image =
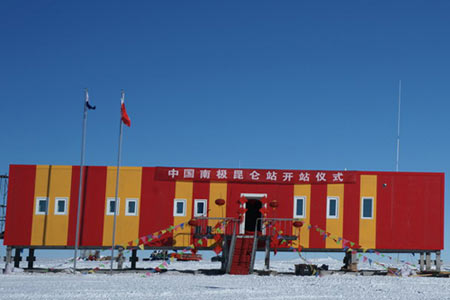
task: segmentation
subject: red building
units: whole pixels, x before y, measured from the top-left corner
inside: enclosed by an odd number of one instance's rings
[[[255,230],[256,217],[299,219],[314,229],[289,225],[283,228],[284,234],[300,237],[295,242],[301,244],[306,251],[325,251],[342,249],[345,245],[328,238],[323,238],[323,233],[350,241],[362,248],[396,252],[434,252],[443,249],[444,217],[444,173],[403,172],[331,171],[238,169],[151,167],[120,167],[120,177],[116,240],[117,245],[123,245],[167,227],[187,222],[194,217],[201,216],[212,218],[239,217],[243,219],[239,227],[241,233]],[[74,248],[80,170],[78,166],[10,165],[8,199],[4,244],[17,248]],[[80,232],[80,246],[95,248],[111,247],[116,175],[116,167],[87,166],[84,172]],[[186,225],[184,228],[170,233],[167,238],[149,245],[156,247],[162,246],[180,248],[192,243],[193,229]],[[223,199],[223,205],[218,205],[216,199]]]

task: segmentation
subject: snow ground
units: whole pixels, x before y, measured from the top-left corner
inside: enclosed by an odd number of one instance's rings
[[[39,268],[51,268],[67,270],[67,272],[55,273],[24,273],[19,269],[9,275],[0,275],[0,299],[123,299],[127,298],[142,299],[304,299],[450,299],[450,279],[444,278],[375,276],[361,276],[345,274],[335,274],[318,277],[314,276],[274,275],[269,276],[247,275],[206,275],[183,272],[185,270],[210,269],[219,269],[220,263],[204,260],[200,262],[174,262],[169,265],[169,271],[164,273],[151,273],[144,271],[123,273],[111,275],[94,272],[90,274],[83,273],[69,274],[69,268],[74,264],[68,260],[40,259],[34,265]],[[303,262],[299,258],[288,260],[271,260],[271,270],[294,273],[294,265]],[[342,265],[340,261],[330,257],[309,260],[317,265],[328,264],[331,269],[337,269]],[[77,268],[109,268],[109,264],[102,262],[87,262],[81,261],[77,263]],[[155,268],[160,262],[138,262],[138,268]],[[359,264],[360,269],[379,269],[380,266]],[[264,260],[258,259],[255,265],[256,269],[262,269]],[[1,262],[0,267],[5,267]]]

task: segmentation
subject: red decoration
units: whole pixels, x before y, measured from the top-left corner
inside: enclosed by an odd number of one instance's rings
[[[219,253],[222,252],[222,248],[220,244],[219,242],[213,250],[217,255],[221,254]]]
[[[215,202],[216,205],[221,206],[225,204],[225,200],[220,198],[218,199],[216,199]]]
[[[258,210],[263,214],[267,214],[267,208],[263,206],[263,207]]]
[[[247,209],[242,207],[238,209],[238,213],[241,214],[245,214],[247,211]]]
[[[267,204],[268,200],[266,196],[265,196],[261,198],[261,202],[264,204]]]
[[[240,196],[239,203],[243,204],[247,202],[248,202],[247,198],[243,196],[241,198]]]
[[[198,222],[197,224],[197,220],[193,219],[191,219],[188,223],[188,225],[193,226],[197,226]]]
[[[222,238],[220,234],[215,234],[217,235],[214,235],[213,239],[217,242],[221,240],[221,238]]]
[[[294,221],[293,224],[293,226],[298,228],[303,226],[303,222],[301,221]]]
[[[278,207],[279,205],[278,201],[277,200],[273,200],[269,203],[270,207],[272,207],[274,209]]]

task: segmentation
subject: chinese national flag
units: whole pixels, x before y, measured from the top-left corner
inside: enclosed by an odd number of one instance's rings
[[[129,127],[131,126],[131,122],[129,117],[126,111],[125,104],[124,105],[124,100],[122,97],[121,104],[121,119],[125,125],[127,125]]]

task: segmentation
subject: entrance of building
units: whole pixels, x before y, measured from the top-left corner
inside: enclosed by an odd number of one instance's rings
[[[261,220],[258,221],[258,224],[256,224],[257,219],[262,217],[260,210],[262,206],[262,204],[260,200],[255,198],[250,198],[246,203],[245,209],[246,207],[247,211],[245,214],[245,231],[248,232],[254,232],[256,228],[257,231],[261,231]]]

